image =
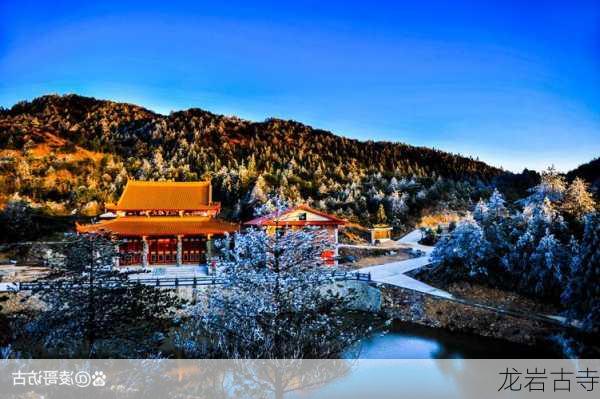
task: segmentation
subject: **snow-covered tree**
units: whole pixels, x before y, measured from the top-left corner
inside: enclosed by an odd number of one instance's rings
[[[578,249],[572,258],[570,280],[562,298],[567,308],[568,315],[573,319],[581,321],[585,330],[596,333],[600,331],[600,220],[600,214],[594,213],[586,216],[584,220],[584,235]]]
[[[269,196],[266,202],[257,205],[254,209],[254,216],[262,216],[273,213],[280,213],[284,211],[292,205],[284,196],[278,194]]]
[[[221,243],[223,264],[222,276],[226,281],[225,286],[208,290],[207,297],[194,307],[186,322],[179,328],[175,338],[176,345],[189,356],[241,358],[323,358],[338,357],[342,351],[363,335],[363,328],[357,323],[348,323],[347,306],[353,295],[341,296],[331,289],[334,283],[329,269],[324,270],[320,253],[330,245],[323,232],[310,229],[296,230],[286,230],[271,237],[265,231],[252,229],[244,233],[238,233],[233,237],[234,247],[227,241]]]
[[[564,274],[567,269],[567,258],[568,254],[560,242],[547,230],[545,235],[541,239],[529,259],[530,264],[528,269],[521,277],[527,285],[531,287],[537,295],[542,296],[557,297],[561,293],[563,283],[566,279]]]
[[[579,178],[575,178],[568,187],[565,193],[562,205],[562,210],[568,214],[578,219],[582,218],[585,215],[594,211],[596,207],[595,201],[588,189],[589,185],[583,180]]]
[[[497,221],[502,218],[506,216],[507,213],[507,209],[505,205],[506,202],[503,195],[495,188],[487,203],[488,217],[495,221]]]
[[[467,220],[458,224],[454,230],[446,237],[441,239],[436,246],[431,256],[431,258],[435,273],[440,273],[442,278],[446,278],[449,280],[458,280],[466,278],[479,278],[487,275],[487,267],[489,260],[493,255],[490,244],[486,239],[483,230],[475,221]]]
[[[481,199],[480,199],[477,204],[476,204],[472,215],[475,221],[479,222],[483,222],[487,217],[488,213],[488,207],[486,202]]]
[[[266,182],[261,174],[256,180],[254,186],[249,195],[249,203],[254,205],[259,204],[264,204],[268,199],[267,195],[268,189]]]
[[[526,199],[526,203],[541,202],[546,198],[553,202],[558,202],[562,199],[566,189],[566,183],[564,177],[557,172],[555,168],[552,166],[541,172],[541,183],[531,189],[530,188],[531,195]]]

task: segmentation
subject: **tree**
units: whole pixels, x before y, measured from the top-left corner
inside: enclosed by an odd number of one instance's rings
[[[231,248],[229,240],[221,243],[223,263],[222,275],[226,282],[224,286],[211,289],[204,300],[195,306],[189,318],[177,332],[175,342],[187,356],[231,358],[326,358],[337,357],[364,334],[365,330],[361,323],[348,321],[351,314],[347,308],[354,295],[342,296],[334,291],[335,286],[329,269],[324,272],[321,252],[330,246],[323,232],[310,229],[278,231],[273,237],[262,230],[252,230],[234,235],[235,247]]]
[[[551,166],[541,173],[541,183],[529,190],[532,194],[526,199],[526,203],[530,203],[535,202],[540,203],[546,198],[553,202],[558,202],[562,199],[566,189],[566,185],[564,176],[560,175],[553,166]]]
[[[387,219],[384,206],[382,205],[384,204],[380,204],[377,211],[376,217],[377,223],[381,224],[385,224],[387,221]]]
[[[487,207],[488,217],[495,221],[497,221],[506,216],[507,212],[503,195],[495,188],[487,203]]]
[[[0,212],[0,226],[2,226],[3,233],[0,237],[0,241],[16,241],[28,238],[32,232],[32,230],[37,230],[34,221],[34,211],[31,207],[28,202],[20,199],[9,200],[2,212]]]
[[[565,253],[563,246],[569,243],[570,239],[566,225],[562,217],[547,197],[543,202],[533,202],[526,206],[524,210],[513,218],[510,235],[509,250],[502,258],[502,263],[511,276],[512,283],[517,290],[530,295],[558,300],[559,294],[558,285],[567,271],[563,256],[558,252]]]
[[[170,291],[132,283],[126,274],[113,269],[113,262],[116,255],[115,242],[101,235],[83,235],[70,238],[52,264],[54,273],[32,292],[44,302],[43,310],[30,324],[31,340],[39,344],[44,355],[71,357],[135,357],[155,355],[163,337],[173,324],[174,312],[181,304],[181,300]]]
[[[586,214],[593,212],[596,206],[594,199],[588,189],[589,185],[583,180],[579,178],[575,178],[568,187],[565,193],[562,205],[562,210],[566,213],[577,219],[581,219]]]
[[[480,226],[474,221],[467,220],[459,223],[449,236],[441,239],[436,246],[431,256],[432,263],[434,268],[434,273],[439,274],[441,278],[447,279],[448,281],[466,279],[474,279],[486,276],[488,275],[487,266],[493,255],[490,244],[485,238],[484,233]]]
[[[584,222],[584,235],[579,246],[572,257],[570,279],[562,297],[567,309],[567,314],[570,318],[581,321],[583,329],[595,333],[600,332],[600,284],[597,283],[600,279],[600,213],[586,215]]]
[[[523,278],[532,284],[532,288],[537,295],[551,297],[555,298],[559,296],[562,290],[562,284],[566,279],[564,274],[567,264],[567,254],[561,244],[547,229],[545,235],[540,239],[539,243],[531,255],[529,269]]]

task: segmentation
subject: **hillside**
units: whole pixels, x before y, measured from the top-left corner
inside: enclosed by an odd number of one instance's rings
[[[599,195],[598,190],[600,190],[600,157],[579,166],[573,170],[567,173],[567,179],[571,180],[577,177],[581,178],[587,181]]]
[[[366,224],[384,220],[398,226],[427,208],[462,208],[473,201],[501,171],[476,160],[436,150],[397,143],[352,140],[293,121],[270,119],[263,122],[252,122],[195,109],[177,112],[164,116],[137,106],[74,95],[48,95],[0,111],[0,202],[5,202],[17,195],[52,212],[76,212],[92,214],[99,212],[105,201],[115,201],[128,178],[190,180],[211,177],[215,190],[215,198],[223,202],[226,217],[243,218],[250,215],[254,206],[265,201],[270,194],[277,193],[292,202],[309,202],[315,206]]]

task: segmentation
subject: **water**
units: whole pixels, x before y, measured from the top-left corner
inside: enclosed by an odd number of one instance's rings
[[[554,358],[561,357],[559,353],[553,352],[547,347],[532,347],[508,342],[503,340],[488,338],[476,335],[453,332],[445,330],[396,321],[391,324],[385,331],[379,331],[364,339],[360,345],[358,357],[364,359],[458,359],[471,358],[475,359],[496,358]],[[347,357],[352,357],[352,351],[348,351]]]

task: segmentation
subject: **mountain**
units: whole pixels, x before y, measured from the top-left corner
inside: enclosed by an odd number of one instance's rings
[[[472,202],[502,171],[477,160],[433,149],[398,143],[353,140],[293,121],[276,119],[254,122],[216,114],[194,108],[164,116],[135,105],[102,100],[74,95],[47,95],[0,111],[0,204],[18,195],[50,212],[67,213],[73,210],[91,215],[100,211],[104,202],[116,200],[127,178],[188,180],[212,178],[216,199],[222,201],[226,217],[243,218],[251,214],[253,206],[265,201],[269,194],[277,193],[291,202],[309,202],[316,206],[365,223],[373,223],[382,217],[390,223],[403,223],[426,208],[461,208]],[[384,207],[385,215],[377,211]]]

